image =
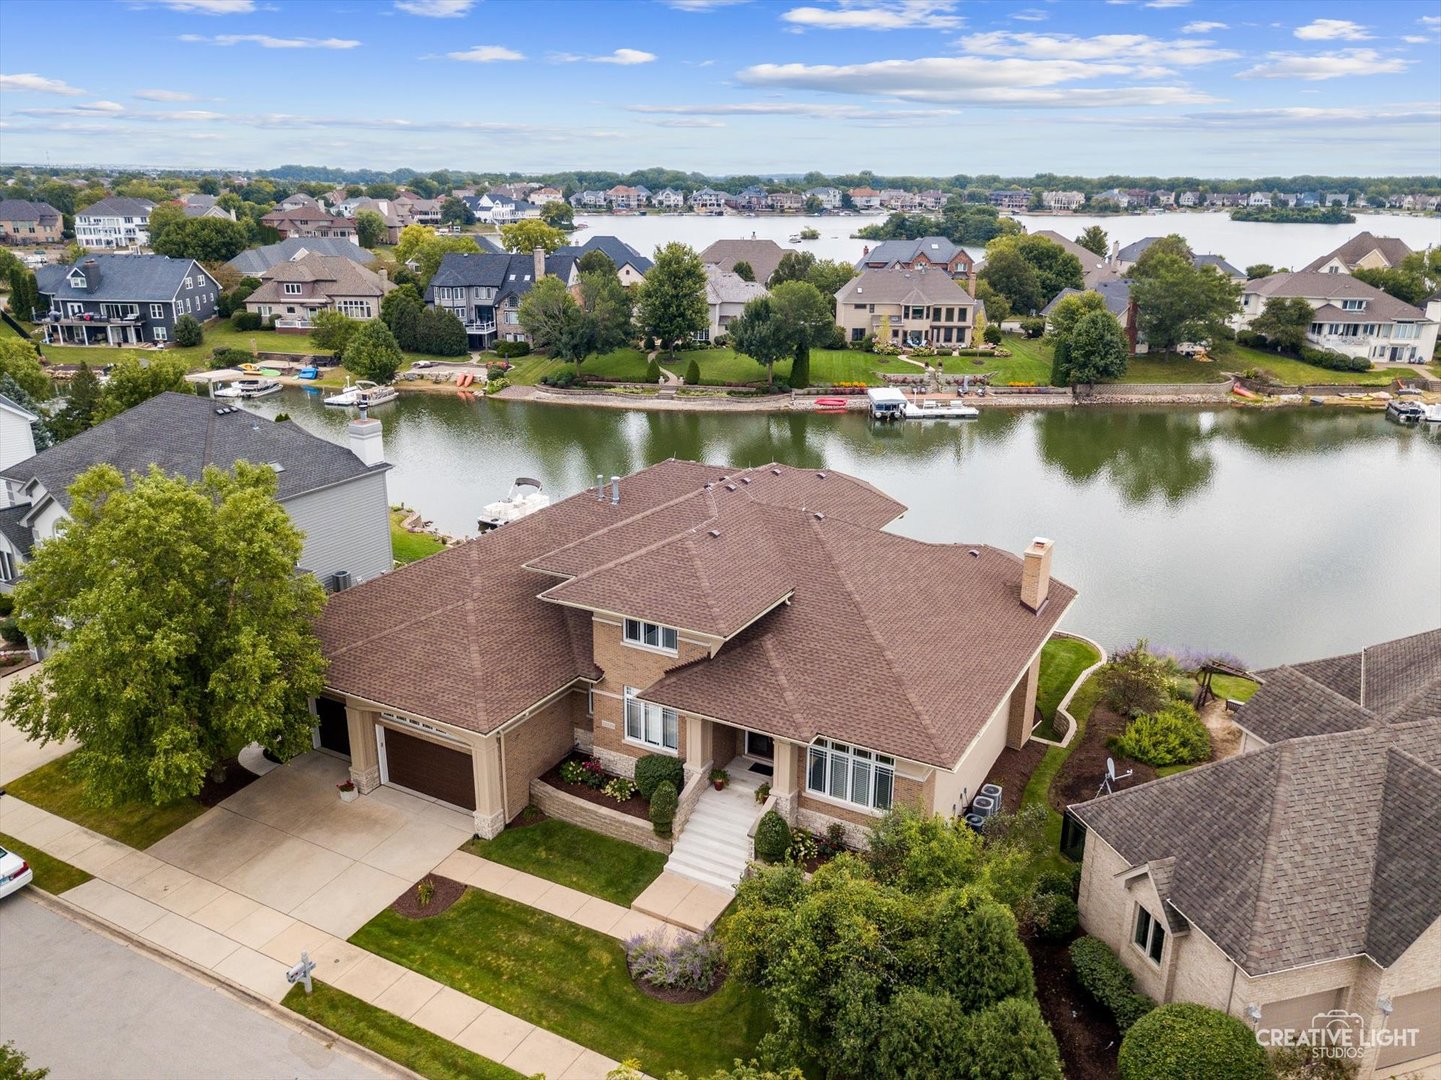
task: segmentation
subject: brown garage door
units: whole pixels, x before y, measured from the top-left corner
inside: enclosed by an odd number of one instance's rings
[[[474,810],[476,806],[471,756],[466,752],[445,747],[391,728],[384,728],[384,740],[388,782],[428,795],[454,805]]]

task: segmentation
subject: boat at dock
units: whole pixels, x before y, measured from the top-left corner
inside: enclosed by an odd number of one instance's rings
[[[283,388],[282,384],[276,380],[263,378],[248,378],[234,381],[215,390],[214,397],[221,398],[253,399],[280,392]]]
[[[1435,403],[1423,405],[1424,413],[1422,418],[1425,422],[1441,424],[1441,403]]]
[[[1387,418],[1406,424],[1418,423],[1424,419],[1429,419],[1426,406],[1419,402],[1407,400],[1392,400],[1387,405],[1385,410]]]
[[[324,398],[324,404],[343,407],[350,406],[372,407],[394,401],[399,395],[397,390],[392,386],[378,384],[369,380],[360,380],[352,384],[349,380],[339,392]]]
[[[484,532],[527,516],[549,505],[549,496],[545,494],[540,481],[533,478],[521,476],[516,477],[506,498],[483,506],[477,526]]]
[[[872,418],[880,420],[900,420],[977,419],[980,414],[977,408],[954,401],[943,401],[931,399],[911,400],[898,388],[868,388],[867,393]]]

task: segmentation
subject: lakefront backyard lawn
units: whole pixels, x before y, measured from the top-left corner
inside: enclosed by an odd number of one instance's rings
[[[646,1072],[656,1077],[679,1068],[695,1076],[730,1067],[736,1058],[749,1059],[770,1024],[760,992],[730,979],[711,997],[687,1005],[664,1002],[639,991],[629,975],[622,945],[615,939],[529,907],[477,889],[472,889],[441,915],[413,921],[387,908],[353,935],[350,942],[616,1060],[638,1059]]]
[[[1043,646],[1038,681],[1036,706],[1044,719],[1034,733],[1046,739],[1058,739],[1061,735],[1054,725],[1057,708],[1082,671],[1099,661],[1100,655],[1089,643],[1070,638],[1053,637]]]

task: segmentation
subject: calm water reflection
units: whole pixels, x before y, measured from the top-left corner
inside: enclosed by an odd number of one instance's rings
[[[1378,416],[1315,410],[1272,411],[1119,410],[987,411],[973,424],[919,423],[874,427],[859,416],[639,412],[413,396],[382,408],[392,501],[410,503],[448,532],[472,533],[480,506],[504,494],[515,475],[537,476],[555,497],[572,494],[601,474],[623,474],[671,456],[744,466],[781,462],[848,471],[875,484],[911,507],[893,528],[931,542],[986,542],[1017,551],[1035,534],[1056,539],[1055,571],[1082,591],[1066,625],[1112,645],[1142,634],[1167,645],[1228,650],[1257,666],[1327,654],[1441,624],[1441,432],[1399,428]],[[289,390],[248,406],[268,416],[286,410],[302,427],[341,440],[347,411],[324,408],[315,394]]]

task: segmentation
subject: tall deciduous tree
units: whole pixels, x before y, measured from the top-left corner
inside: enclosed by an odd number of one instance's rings
[[[1131,295],[1137,306],[1138,327],[1152,350],[1170,350],[1182,342],[1205,342],[1225,331],[1227,321],[1238,309],[1241,287],[1210,266],[1194,267],[1189,260],[1178,255],[1165,253],[1153,256],[1149,249],[1133,269]]]
[[[1081,247],[1099,256],[1106,256],[1108,248],[1108,236],[1104,228],[1099,225],[1090,225],[1076,238],[1075,242]]]
[[[150,247],[155,253],[175,258],[188,258],[203,262],[225,262],[235,257],[248,246],[250,238],[248,229],[244,223],[223,218],[210,217],[188,218],[183,213],[179,220],[167,225],[157,233],[152,214],[150,234]]]
[[[177,357],[160,354],[142,358],[133,356],[121,357],[114,362],[104,388],[100,406],[96,413],[95,422],[99,423],[164,392],[192,393],[192,387],[185,377],[188,372],[188,366],[185,361]]]
[[[574,210],[568,203],[561,201],[552,201],[546,203],[541,207],[540,220],[557,229],[569,230],[574,222]]]
[[[448,225],[459,225],[466,226],[474,224],[476,220],[475,215],[468,205],[462,199],[452,196],[448,196],[442,201],[440,215],[441,222]]]
[[[548,350],[553,357],[577,363],[589,353],[592,342],[592,327],[585,313],[560,278],[548,276],[535,284],[525,295],[519,307],[520,323],[537,348]]]
[[[835,306],[835,294],[849,282],[857,273],[853,265],[847,262],[836,260],[817,260],[805,278],[828,298],[833,313]]]
[[[311,722],[306,699],[322,689],[324,660],[311,626],[323,603],[323,592],[313,578],[295,573],[304,538],[275,499],[276,476],[268,466],[239,463],[233,475],[210,467],[198,483],[157,470],[127,481],[114,467],[102,464],[84,472],[71,487],[71,520],[64,531],[38,545],[14,594],[19,622],[30,640],[54,650],[37,676],[14,686],[4,702],[9,719],[32,738],[76,739],[74,767],[93,798],[102,803],[136,799],[162,804],[197,793],[219,764],[249,742],[258,741],[283,759],[309,748]]]
[[[707,327],[708,315],[705,293],[706,279],[704,267],[697,253],[687,244],[673,242],[656,249],[653,266],[639,290],[637,301],[637,319],[644,332],[654,337],[662,348],[669,349],[673,357],[676,343]]]
[[[14,337],[0,337],[0,373],[9,376],[35,400],[46,400],[53,392],[53,386],[49,377],[41,366],[36,348],[32,343]]]
[[[604,353],[634,342],[635,335],[633,320],[633,298],[627,288],[621,284],[613,269],[603,270],[581,273],[579,286],[581,307],[591,326],[592,348]]]
[[[1068,339],[1082,317],[1090,313],[1107,310],[1104,298],[1094,290],[1065,297],[1054,306],[1049,317],[1049,334],[1053,340],[1057,342]]]
[[[794,359],[789,384],[799,389],[809,385],[810,349],[828,341],[834,332],[835,321],[831,303],[809,281],[787,281],[773,288],[770,297],[773,312],[789,344]]]
[[[792,353],[793,346],[776,314],[771,296],[762,296],[751,300],[745,305],[740,316],[732,320],[728,327],[732,347],[738,353],[749,356],[767,369],[768,381],[774,382],[774,363]]]
[[[341,356],[349,340],[359,325],[358,321],[351,318],[338,311],[324,310],[317,312],[312,320],[311,343],[313,347],[331,352],[334,356]]]
[[[783,254],[767,284],[772,287],[785,282],[798,281],[805,281],[816,264],[816,256],[809,251],[789,250]]]
[[[1037,303],[1026,307],[1016,302],[1017,297],[1009,294],[1013,310],[1020,314],[1036,312],[1065,288],[1081,288],[1083,284],[1083,270],[1079,259],[1054,242],[1044,237],[1033,235],[1020,234],[999,237],[991,241],[986,247],[987,271],[1001,253],[1014,252],[1033,270],[1039,298]],[[992,284],[997,284],[993,275]]]
[[[733,264],[732,272],[734,273],[744,281],[749,282],[755,282],[755,273],[749,262],[745,260],[739,260]]]
[[[615,275],[618,270],[610,256],[598,248],[593,248],[579,258],[576,265],[578,270],[582,275],[600,271]]]
[[[350,337],[342,357],[342,364],[359,378],[383,384],[393,380],[403,361],[403,355],[394,335],[382,319],[374,319],[361,324]]]
[[[368,249],[373,249],[382,244],[386,236],[386,227],[384,219],[380,214],[372,210],[361,210],[356,217],[356,232],[360,245]]]
[[[520,253],[532,252],[538,246],[548,254],[552,253],[567,242],[567,233],[548,224],[544,220],[532,219],[519,221],[501,227],[500,233],[502,244],[508,251]]]
[[[1150,266],[1157,260],[1168,256],[1179,258],[1189,264],[1193,262],[1194,254],[1188,242],[1184,237],[1174,233],[1157,239],[1141,253],[1132,270],[1132,276],[1146,276],[1151,273]]]
[[[1252,321],[1250,329],[1266,338],[1270,345],[1282,351],[1297,354],[1305,342],[1307,333],[1315,316],[1314,310],[1308,301],[1301,297],[1272,297],[1267,300],[1264,311]]]
[[[1011,312],[1027,315],[1041,308],[1049,298],[1043,298],[1042,288],[1035,269],[1015,249],[1001,249],[992,254],[988,252],[985,265],[980,274],[980,279],[1004,299]],[[991,304],[988,300],[987,305],[989,312]]]
[[[1118,320],[1107,311],[1094,311],[1080,318],[1067,340],[1068,350],[1066,361],[1068,382],[1073,386],[1087,385],[1119,378],[1125,373],[1129,347],[1126,335]]]

